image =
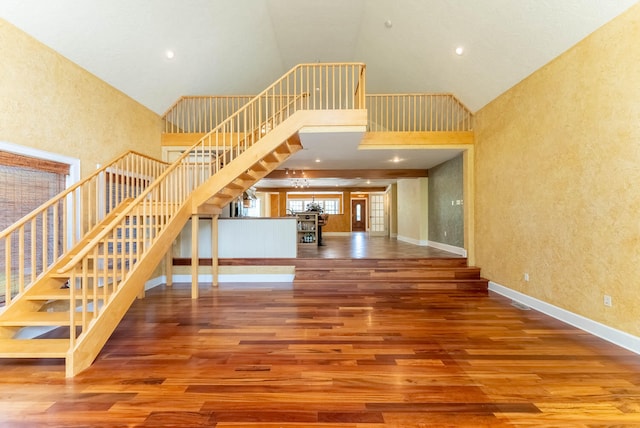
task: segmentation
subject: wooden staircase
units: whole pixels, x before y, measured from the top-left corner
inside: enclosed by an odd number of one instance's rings
[[[302,148],[298,132],[305,127],[349,127],[366,125],[366,111],[359,106],[364,106],[364,64],[311,64],[297,66],[197,142],[176,161],[157,175],[117,172],[142,189],[129,197],[126,191],[119,193],[119,204],[102,217],[90,211],[79,214],[78,223],[97,218],[73,245],[60,250],[60,255],[28,283],[18,278],[17,287],[13,287],[13,262],[6,265],[6,304],[0,315],[0,358],[66,358],[66,376],[71,377],[89,367],[136,297],[143,296],[145,283],[191,216],[203,213],[218,214],[222,208]],[[33,327],[53,329],[65,333],[64,338],[32,337],[23,333]],[[13,239],[11,234],[18,226],[1,235],[7,249],[15,242],[24,247],[24,238]],[[81,189],[76,197],[80,200],[94,191]],[[25,269],[19,269],[18,277],[23,279]],[[327,85],[322,91],[316,91],[317,85]],[[100,202],[92,201],[88,206],[100,206]]]

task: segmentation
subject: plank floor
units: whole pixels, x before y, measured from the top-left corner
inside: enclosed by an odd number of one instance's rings
[[[290,284],[222,284],[215,290],[201,283],[201,298],[191,300],[189,283],[150,289],[145,299],[136,301],[91,368],[72,379],[65,379],[62,360],[0,360],[0,427],[341,427],[364,428],[391,427],[640,427],[640,357],[532,310],[521,310],[502,297],[491,293],[423,289],[419,283],[338,281],[333,283],[307,281]]]
[[[352,258],[356,259],[365,258],[420,258],[443,257],[461,257],[451,253],[431,247],[420,246],[381,236],[371,236],[367,233],[353,233],[349,236],[343,236],[323,235],[323,247],[312,244],[298,245],[298,258],[323,258],[327,259],[338,258]]]

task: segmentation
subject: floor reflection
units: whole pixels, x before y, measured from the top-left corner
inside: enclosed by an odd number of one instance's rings
[[[373,236],[366,232],[356,232],[349,235],[334,236],[324,234],[323,239],[324,246],[298,244],[298,258],[404,258],[457,257],[461,256],[442,250],[431,247],[417,245],[382,236]]]

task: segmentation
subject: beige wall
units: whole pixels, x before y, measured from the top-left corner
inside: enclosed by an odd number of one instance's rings
[[[640,5],[636,5],[625,14],[610,23],[482,109],[476,117],[476,202],[475,223],[476,261],[485,277],[500,284],[602,323],[635,335],[640,335],[640,193],[640,72]],[[613,307],[603,306],[603,294],[612,295]],[[530,283],[523,280],[524,272],[530,273]]]
[[[97,164],[103,164],[127,150],[135,150],[157,158],[161,157],[160,139],[161,123],[159,116],[60,55],[14,27],[0,18],[0,43],[2,56],[0,63],[0,141],[31,147],[58,154],[81,159],[81,171],[82,177],[94,170]]]
[[[406,179],[398,180],[397,185],[397,234],[399,239],[414,243],[420,245],[426,245],[428,240],[428,178],[417,178],[415,179]]]

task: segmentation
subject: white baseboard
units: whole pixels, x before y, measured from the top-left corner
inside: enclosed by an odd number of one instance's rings
[[[428,246],[429,241],[425,240],[417,240],[413,238],[406,237],[401,235],[397,235],[396,238],[397,240],[409,243],[420,246]]]
[[[166,284],[166,275],[163,275],[158,277],[150,279],[151,280],[146,281],[145,286],[145,291],[153,288],[160,285],[165,284]]]
[[[428,246],[446,251],[455,254],[465,257],[467,257],[467,253],[466,249],[459,247],[433,241],[428,241]]]
[[[256,282],[263,283],[268,282],[293,282],[295,274],[218,274],[218,282]],[[192,278],[192,276],[188,274],[182,275],[173,275],[172,278],[175,283],[185,282],[190,283]],[[198,274],[198,282],[212,283],[212,274]]]
[[[489,284],[489,290],[509,298],[516,302],[523,304],[531,308],[603,339],[614,344],[640,355],[640,337],[635,336],[608,326],[540,300],[490,281]]]

